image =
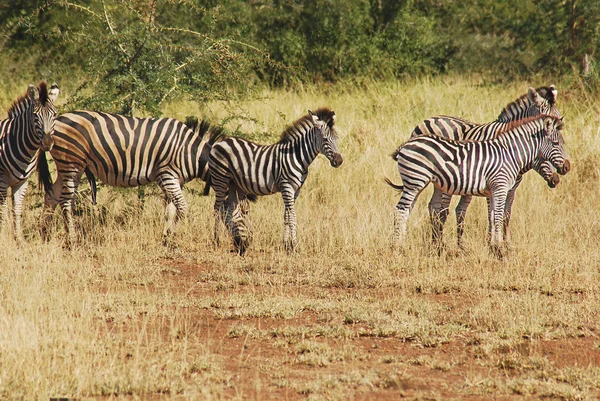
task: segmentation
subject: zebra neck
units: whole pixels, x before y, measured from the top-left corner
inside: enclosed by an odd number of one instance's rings
[[[511,132],[498,137],[497,141],[503,144],[502,149],[502,153],[504,153],[506,158],[512,160],[516,171],[521,171],[531,169],[537,156],[541,142],[541,140],[538,135],[533,135],[527,132]]]
[[[25,161],[30,160],[36,157],[42,140],[35,135],[35,128],[32,123],[33,117],[33,112],[31,109],[27,109],[18,115],[9,122],[7,132],[2,137],[3,146],[10,146],[14,151],[18,152],[21,160]]]
[[[319,148],[317,145],[318,142],[316,134],[317,130],[315,127],[310,127],[312,128],[303,134],[297,137],[292,141],[283,145],[294,151],[289,155],[295,158],[305,170],[319,154]]]
[[[531,104],[528,99],[524,99],[510,104],[501,112],[496,121],[500,123],[507,123],[525,118],[529,116],[529,111]]]

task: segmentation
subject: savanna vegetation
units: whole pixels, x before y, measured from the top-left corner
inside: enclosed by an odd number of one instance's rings
[[[594,1],[480,2],[389,1],[317,2],[58,1],[20,1],[0,5],[0,20],[5,29],[0,40],[0,109],[5,111],[29,84],[44,79],[60,83],[59,110],[84,108],[184,119],[191,114],[224,125],[228,131],[266,144],[275,141],[285,126],[312,108],[326,105],[335,110],[344,164],[335,170],[321,157],[313,164],[297,204],[300,253],[288,256],[282,249],[283,206],[279,195],[264,197],[252,205],[253,243],[244,258],[233,253],[225,233],[220,248],[212,245],[214,195],[200,196],[204,184],[196,181],[185,187],[190,209],[170,247],[162,247],[163,202],[157,186],[147,186],[143,197],[136,191],[100,186],[97,207],[90,206],[88,184],[81,184],[75,218],[82,239],[73,249],[65,249],[61,216],[56,213],[53,238],[45,244],[39,236],[39,221],[43,195],[32,180],[23,215],[26,243],[16,243],[6,215],[0,235],[0,399],[331,399],[536,399],[592,400],[600,397],[600,323],[599,252],[600,106],[597,90],[598,5]],[[409,221],[409,240],[402,253],[391,249],[393,207],[400,197],[382,181],[385,176],[398,180],[396,166],[389,154],[406,139],[415,125],[431,115],[446,114],[481,122],[494,120],[505,105],[533,87],[554,83],[559,89],[558,106],[565,117],[565,137],[573,168],[553,190],[533,172],[526,175],[513,207],[510,253],[499,262],[486,247],[486,204],[477,198],[468,212],[464,251],[457,251],[453,212],[445,230],[446,249],[440,256],[430,248],[426,193],[421,196]]]

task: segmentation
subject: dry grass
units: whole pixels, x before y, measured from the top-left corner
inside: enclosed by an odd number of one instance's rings
[[[264,93],[264,99],[232,105],[181,103],[167,107],[164,114],[182,119],[193,113],[218,121],[233,113],[241,117],[227,122],[230,129],[255,134],[262,143],[274,141],[285,126],[311,108],[328,105],[336,111],[344,164],[336,170],[321,156],[313,165],[297,204],[300,253],[289,258],[281,249],[283,206],[279,195],[262,198],[253,208],[254,242],[244,259],[231,254],[228,238],[218,250],[211,245],[213,197],[198,197],[202,184],[189,184],[190,214],[175,237],[176,250],[161,247],[162,205],[157,187],[149,187],[143,208],[133,191],[99,190],[100,219],[92,215],[84,200],[77,221],[84,235],[79,247],[69,252],[61,247],[64,235],[58,213],[53,241],[42,243],[37,232],[42,194],[30,189],[23,218],[28,242],[18,246],[6,227],[2,229],[0,255],[0,399],[47,399],[51,397],[126,399],[412,399],[548,399],[585,400],[600,397],[599,281],[600,247],[599,146],[600,109],[573,90],[559,87],[559,106],[566,118],[566,134],[573,170],[554,191],[533,173],[527,175],[517,195],[512,223],[513,247],[508,259],[497,262],[485,247],[485,201],[474,200],[467,219],[466,253],[455,253],[455,223],[451,220],[445,229],[448,252],[440,257],[429,251],[426,206],[431,189],[422,194],[409,222],[408,250],[396,255],[390,248],[392,210],[399,196],[382,182],[384,175],[399,181],[390,154],[422,119],[435,114],[455,115],[482,122],[494,119],[505,105],[533,86],[552,82],[518,82],[504,87],[483,85],[475,79],[445,78],[401,83],[369,83],[359,88],[340,85]],[[1,99],[4,110],[19,92],[12,89]]]

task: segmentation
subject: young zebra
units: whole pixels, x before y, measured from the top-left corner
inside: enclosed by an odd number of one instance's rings
[[[30,84],[26,94],[15,101],[8,112],[8,119],[0,121],[0,207],[4,208],[8,193],[8,188],[11,187],[13,198],[13,212],[15,235],[18,241],[23,239],[21,224],[22,204],[28,184],[28,179],[33,172],[40,149],[44,151],[50,150],[53,144],[54,122],[56,111],[54,103],[59,93],[59,87],[54,83],[48,91],[46,82],[41,82],[38,88]]]
[[[505,205],[508,193],[514,186],[518,178],[532,167],[538,159],[548,160],[559,172],[570,169],[570,163],[567,157],[561,130],[563,126],[562,120],[553,116],[543,115],[514,122],[506,127],[507,131],[499,134],[494,140],[476,142],[461,142],[440,137],[426,135],[412,138],[394,152],[392,156],[397,162],[403,186],[396,185],[385,179],[393,187],[402,191],[402,196],[396,207],[394,226],[394,239],[402,240],[406,232],[406,223],[412,207],[419,193],[431,182],[441,191],[454,195],[484,196],[490,198],[490,224],[492,228],[490,243],[492,250],[500,256],[503,242],[502,224],[506,212]]]
[[[343,161],[337,145],[337,135],[334,128],[335,112],[326,108],[320,108],[297,120],[282,133],[280,142],[270,145],[261,145],[236,137],[226,138],[214,145],[211,151],[209,164],[212,186],[216,194],[214,209],[215,217],[215,242],[218,242],[218,232],[219,220],[223,220],[233,235],[236,248],[242,256],[247,247],[249,232],[243,217],[247,213],[248,201],[260,195],[267,195],[281,192],[285,206],[284,219],[284,247],[289,253],[297,248],[296,229],[296,218],[294,203],[307,176],[309,166],[320,152],[329,159],[331,166],[338,168]]]
[[[72,199],[83,173],[93,180],[95,176],[110,186],[131,187],[156,182],[164,193],[166,202],[163,242],[174,232],[178,221],[186,214],[188,207],[182,192],[183,184],[197,178],[206,180],[208,176],[208,163],[210,148],[222,136],[222,129],[210,126],[208,122],[202,121],[192,130],[180,121],[170,118],[137,118],[114,114],[89,111],[79,111],[58,116],[56,120],[55,144],[51,152],[57,168],[57,181],[52,184],[46,158],[40,158],[39,173],[46,189],[42,226],[42,235],[47,238],[48,225],[56,205],[61,204],[69,245],[75,241],[72,214]]]
[[[438,116],[427,119],[417,126],[411,134],[411,138],[423,135],[434,135],[456,140],[480,141],[493,139],[511,123],[524,118],[545,114],[562,117],[556,106],[556,100],[558,92],[554,84],[548,87],[530,88],[527,93],[506,106],[495,121],[483,124],[477,124],[460,118],[447,116]],[[429,210],[432,227],[432,239],[437,246],[441,245],[443,226],[447,218],[452,195],[446,194],[436,188],[429,203]],[[462,248],[462,238],[464,231],[464,223],[468,206],[472,200],[472,196],[464,195],[460,200],[456,208],[458,246]],[[547,161],[541,161],[532,167],[547,181],[551,189],[557,186],[560,180],[553,168]],[[514,200],[515,193],[522,180],[522,176],[518,176],[514,186],[508,193],[506,205],[507,209],[503,228],[507,237],[512,204]]]

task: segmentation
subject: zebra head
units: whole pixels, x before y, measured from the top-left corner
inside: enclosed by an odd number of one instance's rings
[[[540,157],[549,161],[557,170],[559,174],[564,175],[570,171],[570,162],[566,150],[563,137],[561,131],[564,125],[562,118],[557,118],[553,116],[544,116],[544,127],[540,149]]]
[[[28,89],[27,94],[33,106],[33,125],[37,139],[41,141],[41,150],[46,151],[50,151],[54,143],[54,138],[53,140],[55,121],[56,110],[54,103],[59,93],[59,89],[56,83],[52,84],[49,91],[45,82],[41,82],[38,89],[31,84]]]
[[[334,127],[335,115],[334,111],[326,108],[319,108],[315,112],[309,111],[313,124],[317,129],[317,139],[319,143],[317,145],[320,152],[329,159],[331,166],[337,168],[344,162],[338,148],[338,137]]]

